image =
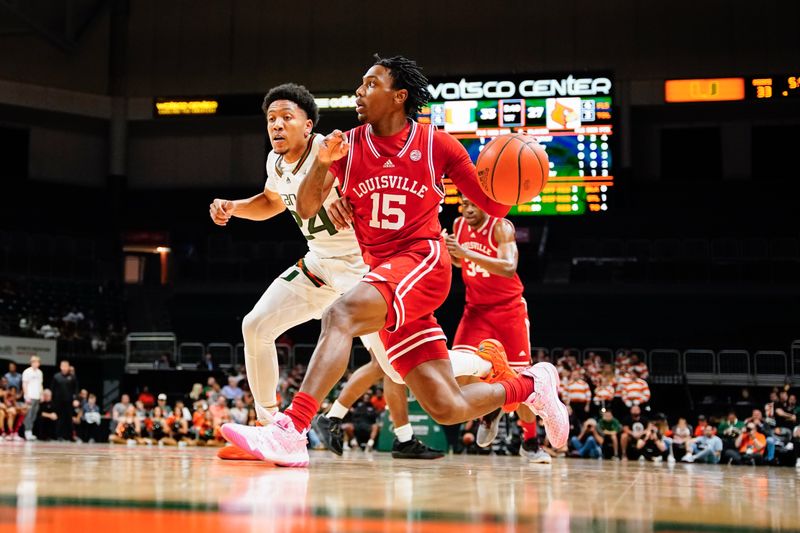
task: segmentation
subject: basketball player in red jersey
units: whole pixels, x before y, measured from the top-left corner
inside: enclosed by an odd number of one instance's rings
[[[517,274],[518,252],[513,224],[507,219],[490,216],[467,198],[462,196],[462,216],[453,221],[453,235],[446,235],[446,245],[454,266],[461,268],[466,291],[466,305],[453,342],[452,350],[477,352],[481,341],[488,338],[498,339],[506,350],[496,349],[489,340],[485,342],[485,349],[477,353],[491,360],[493,368],[501,370],[507,378],[531,366],[530,325],[522,282]],[[550,462],[550,456],[539,449],[536,437],[536,417],[526,405],[516,408],[523,430],[523,442],[521,453],[534,462]],[[477,444],[482,447],[490,446],[498,433],[501,408],[482,417],[477,437]]]
[[[478,187],[476,170],[463,146],[451,136],[410,119],[428,101],[427,80],[415,62],[399,57],[380,59],[366,72],[356,92],[356,111],[362,125],[346,133],[335,131],[324,139],[307,176],[298,190],[297,211],[302,219],[316,214],[337,178],[353,209],[352,223],[369,271],[361,282],[332,304],[323,315],[321,336],[300,389],[287,411],[275,416],[275,422],[267,427],[223,426],[223,436],[256,456],[283,466],[307,466],[309,461],[305,435],[322,400],[346,371],[353,337],[379,330],[389,362],[403,378],[424,409],[439,423],[455,424],[487,414],[502,406],[524,402],[543,418],[550,442],[564,446],[569,431],[567,410],[558,397],[557,369],[548,363],[539,363],[514,377],[493,383],[479,382],[459,388],[452,371],[444,335],[432,313],[447,297],[451,279],[450,259],[443,242],[437,211],[443,196],[441,177],[447,174],[461,191],[493,216],[503,217],[509,208],[490,200]]]

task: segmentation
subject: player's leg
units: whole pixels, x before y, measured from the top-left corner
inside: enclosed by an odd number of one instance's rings
[[[373,357],[369,363],[358,368],[352,375],[326,414],[315,416],[312,423],[315,432],[327,449],[338,455],[342,455],[344,447],[344,441],[342,427],[342,421],[348,413],[350,407],[377,381],[382,378],[384,374],[380,367]]]
[[[254,428],[229,424],[223,427],[223,435],[238,446],[255,454],[258,458],[285,466],[308,466],[308,458],[305,434],[323,399],[339,380],[346,370],[349,360],[353,337],[364,335],[380,330],[386,321],[387,311],[386,301],[377,289],[366,283],[360,283],[327,308],[322,318],[322,331],[299,392],[295,396],[292,403],[285,413],[275,417],[275,423],[266,428]]]
[[[245,348],[245,362],[248,380],[254,399],[259,421],[264,424],[271,420],[271,414],[278,410],[276,392],[279,376],[278,356],[275,341],[284,332],[297,325],[319,317],[326,305],[335,300],[337,295],[334,291],[323,287],[316,287],[296,266],[290,268],[270,285],[251,311],[245,316],[242,325]]]
[[[430,447],[417,438],[409,421],[407,387],[395,382],[387,376],[384,380],[384,394],[393,424],[395,437],[392,448],[392,457],[400,459],[436,459],[444,456],[444,452]]]

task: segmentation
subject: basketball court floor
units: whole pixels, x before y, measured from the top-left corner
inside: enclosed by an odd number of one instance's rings
[[[353,452],[341,459],[327,452],[313,452],[310,469],[283,469],[257,462],[224,462],[215,458],[216,449],[0,442],[0,532],[88,532],[135,531],[144,533],[217,531],[232,532],[350,532],[683,531],[800,531],[800,469],[630,463],[589,460],[555,460],[552,465],[531,465],[517,457],[453,456],[434,462],[392,460],[389,454]]]

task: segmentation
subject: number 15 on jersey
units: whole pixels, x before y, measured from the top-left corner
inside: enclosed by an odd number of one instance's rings
[[[397,230],[403,227],[405,223],[405,213],[399,206],[406,205],[406,196],[395,194],[383,194],[376,192],[370,196],[372,203],[372,207],[371,218],[369,223],[370,227],[391,230]]]

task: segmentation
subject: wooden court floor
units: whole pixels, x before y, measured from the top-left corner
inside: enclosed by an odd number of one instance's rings
[[[224,462],[215,458],[215,450],[123,446],[0,442],[0,532],[90,532],[135,531],[145,533],[194,533],[202,531],[247,532],[397,532],[636,531],[748,531],[785,530],[800,531],[800,469],[630,463],[589,460],[555,460],[552,465],[530,465],[518,457],[454,456],[433,462],[394,460],[387,454],[354,452],[340,459],[326,452],[315,452],[309,469],[283,469],[256,462]]]

